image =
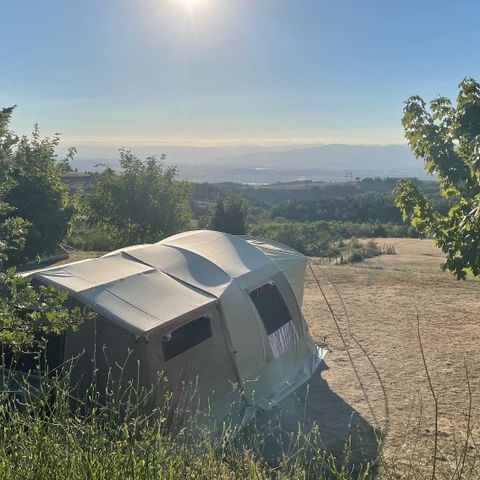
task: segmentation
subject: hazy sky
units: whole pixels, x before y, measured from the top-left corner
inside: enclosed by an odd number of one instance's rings
[[[159,0],[0,0],[0,105],[18,104],[13,125],[17,131],[26,132],[37,121],[44,133],[62,131],[66,142],[109,145],[161,143],[179,144],[362,143],[403,143],[400,121],[403,100],[416,92],[429,99],[438,94],[455,95],[457,83],[466,75],[480,78],[480,1],[474,0]]]

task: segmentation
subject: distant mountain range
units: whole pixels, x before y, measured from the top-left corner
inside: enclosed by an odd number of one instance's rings
[[[131,147],[132,151],[142,157],[163,153],[167,154],[166,164],[177,165],[181,176],[194,181],[230,181],[246,183],[269,183],[277,181],[291,181],[300,179],[321,180],[337,180],[344,179],[350,175],[354,177],[376,176],[385,177],[396,177],[407,176],[425,178],[422,160],[415,160],[407,145],[349,145],[333,144],[331,145],[306,145],[291,147],[262,147],[250,146],[228,147],[188,147],[154,146]],[[79,170],[99,170],[104,165],[114,168],[118,167],[118,154],[114,149],[105,147],[80,147],[73,166]]]

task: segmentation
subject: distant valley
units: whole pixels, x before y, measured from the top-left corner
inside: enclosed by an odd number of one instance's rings
[[[180,177],[194,181],[224,182],[228,181],[254,184],[308,180],[342,181],[349,178],[364,177],[412,177],[425,178],[422,162],[414,159],[412,153],[406,145],[333,145],[312,145],[265,147],[252,146],[222,147],[135,146],[129,147],[136,155],[143,157],[154,155],[167,154],[165,164],[178,166]],[[82,146],[78,148],[78,154],[72,166],[80,171],[85,170],[101,170],[106,166],[116,169],[118,165],[118,155],[116,149],[109,147]]]

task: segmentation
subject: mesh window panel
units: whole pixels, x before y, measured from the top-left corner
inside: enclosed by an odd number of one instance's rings
[[[292,319],[292,318],[285,302],[277,287],[271,284],[267,284],[249,293],[250,296],[262,320],[268,335],[269,335],[277,330]]]
[[[164,339],[162,343],[164,358],[166,361],[177,356],[198,344],[208,339],[212,335],[211,330],[210,319],[207,317],[201,317],[174,330],[169,334],[164,336]]]

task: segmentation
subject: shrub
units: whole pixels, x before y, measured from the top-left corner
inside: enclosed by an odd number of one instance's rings
[[[381,227],[386,236],[399,237],[405,237],[412,233],[415,237],[417,234],[404,225],[369,223],[337,222],[332,221],[304,222],[294,222],[283,219],[277,219],[273,221],[259,223],[250,225],[249,233],[253,235],[276,240],[286,244],[309,256],[333,256],[338,255],[344,250],[339,242],[356,237],[375,237]]]
[[[119,239],[103,225],[89,225],[84,222],[78,222],[72,229],[71,233],[63,240],[65,244],[76,249],[84,251],[97,251],[104,252],[114,250],[121,246]]]

